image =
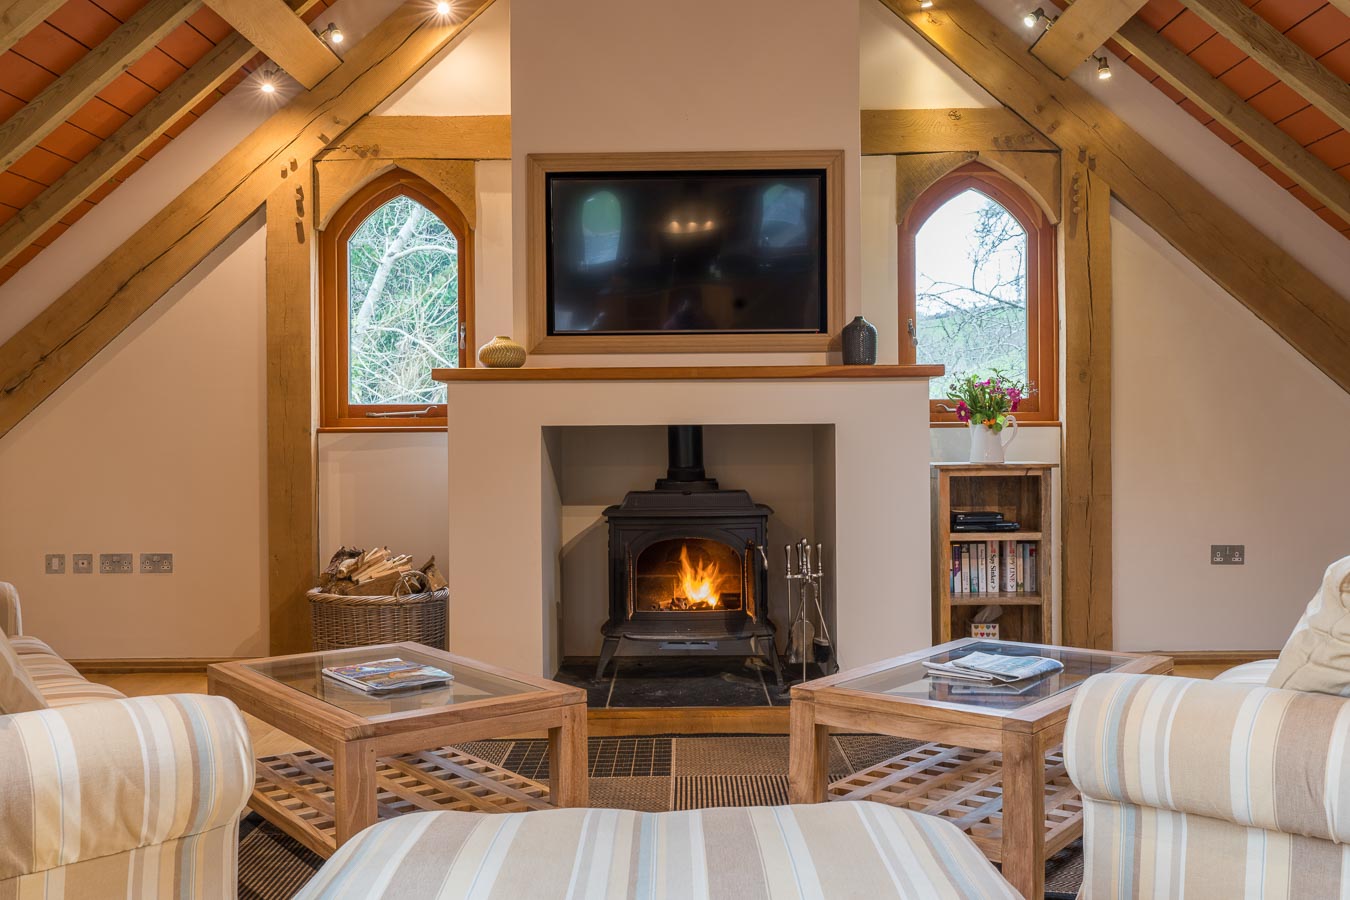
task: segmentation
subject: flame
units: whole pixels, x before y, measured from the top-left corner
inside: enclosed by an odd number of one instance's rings
[[[691,563],[687,544],[681,548],[680,561],[679,586],[690,605],[700,605],[714,608],[719,605],[722,586],[727,577],[720,569],[715,561],[706,562],[700,561],[696,566]]]

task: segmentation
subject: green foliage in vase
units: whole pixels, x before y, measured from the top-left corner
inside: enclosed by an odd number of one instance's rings
[[[398,196],[379,207],[354,231],[347,244],[349,321],[349,402],[356,404],[431,404],[443,402],[443,388],[431,379],[431,370],[459,365],[458,247],[455,235],[434,213],[408,196]]]
[[[1035,392],[1035,387],[1029,382],[1011,377],[995,368],[989,377],[982,380],[978,374],[957,375],[949,384],[946,391],[946,399],[956,401],[956,411],[958,419],[963,422],[973,422],[984,425],[997,433],[1005,427],[1008,415],[1015,412],[1024,398]]]

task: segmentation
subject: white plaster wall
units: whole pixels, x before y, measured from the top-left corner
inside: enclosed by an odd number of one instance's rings
[[[259,215],[0,441],[0,579],[15,582],[24,600],[25,628],[71,658],[251,656],[267,651],[266,558],[261,536],[265,521],[264,235]],[[72,554],[125,553],[164,552],[175,554],[172,575],[44,575],[43,554]]]
[[[550,429],[581,425],[651,425],[693,423],[709,425],[833,425],[834,532],[831,556],[836,574],[838,650],[844,665],[860,665],[927,644],[929,635],[927,385],[921,381],[814,381],[806,382],[508,382],[449,384],[449,494],[456,504],[450,521],[451,648],[501,665],[535,673],[553,673],[557,658],[558,546],[580,533],[575,521],[564,514],[558,446],[544,436]],[[819,466],[822,449],[812,449]]]
[[[415,80],[404,86],[376,109],[374,115],[415,116],[501,115],[510,113],[510,0],[497,0],[475,20],[461,38],[442,51]]]
[[[1350,397],[1203,275],[1133,215],[1116,204],[1112,213],[1114,318],[1113,470],[1116,646],[1122,649],[1276,649],[1281,647],[1330,562],[1350,553],[1348,453],[1350,446]],[[1210,544],[1245,543],[1248,561],[1241,567],[1211,566],[1207,560]]]
[[[997,101],[918,35],[903,21],[877,0],[859,0],[859,25],[860,109],[886,109],[968,107],[990,107],[999,105]]]

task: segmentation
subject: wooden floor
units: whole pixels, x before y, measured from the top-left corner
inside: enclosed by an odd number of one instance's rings
[[[693,731],[744,732],[755,730],[770,733],[786,730],[776,721],[769,722],[763,715],[764,709],[735,710],[746,718],[737,728],[728,720],[733,710],[717,710],[715,719],[704,723],[695,715],[686,722],[674,723],[648,710],[599,711],[599,713],[625,713],[625,716],[613,717],[593,713],[590,731],[593,736],[607,736],[615,734],[656,733]],[[130,696],[139,696],[172,693],[206,693],[206,679],[204,674],[147,674],[91,675],[91,680],[109,685]],[[260,757],[306,749],[302,742],[246,714],[246,718],[256,753]],[[1187,677],[1209,679],[1232,666],[1228,664],[1178,664],[1174,674]]]

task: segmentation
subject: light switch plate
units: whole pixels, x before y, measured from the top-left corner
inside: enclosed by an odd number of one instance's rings
[[[1245,561],[1245,545],[1211,545],[1210,561],[1212,565],[1243,565]]]
[[[93,554],[81,553],[72,554],[72,574],[93,574],[94,570]]]
[[[140,558],[140,573],[145,574],[173,574],[173,553],[141,553]]]
[[[132,561],[132,553],[107,553],[99,555],[99,574],[129,574],[133,572]]]
[[[66,555],[63,553],[59,554],[45,554],[45,573],[51,575],[65,574],[66,570]]]

